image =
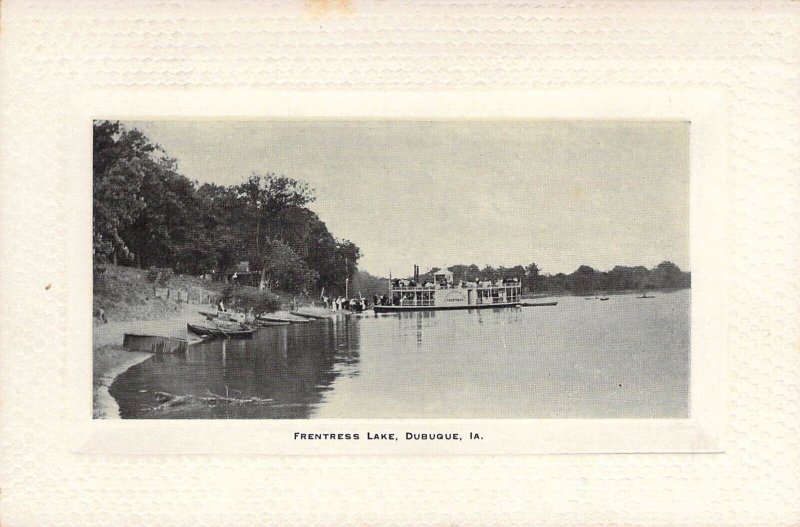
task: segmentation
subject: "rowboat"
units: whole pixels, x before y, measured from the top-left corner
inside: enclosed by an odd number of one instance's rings
[[[187,328],[189,332],[199,335],[207,335],[219,337],[234,338],[247,338],[252,337],[256,330],[242,325],[226,327],[219,325],[204,325],[187,323]]]

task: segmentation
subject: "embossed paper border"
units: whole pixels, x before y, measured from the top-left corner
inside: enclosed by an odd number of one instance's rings
[[[604,2],[351,2],[141,1],[77,0],[68,4],[29,0],[4,0],[0,6],[0,403],[0,519],[3,525],[337,525],[341,524],[520,525],[796,525],[800,519],[800,435],[798,410],[800,398],[800,270],[797,256],[800,252],[800,104],[797,87],[800,58],[800,5],[792,1]],[[721,454],[333,456],[159,455],[75,453],[88,445],[89,416],[76,428],[74,415],[85,415],[88,394],[83,363],[74,363],[68,316],[82,294],[70,273],[72,223],[86,220],[74,214],[65,198],[86,182],[67,170],[90,131],[74,104],[91,92],[141,89],[179,90],[187,99],[202,89],[277,91],[365,90],[590,91],[624,88],[678,93],[688,88],[721,95],[721,142],[726,145],[722,184],[711,193],[724,192],[720,221],[727,226],[723,240],[701,234],[703,242],[725,246],[726,265],[709,278],[721,281],[718,297],[727,332],[716,341],[726,359],[715,367],[729,388]],[[142,450],[160,439],[149,435]]]

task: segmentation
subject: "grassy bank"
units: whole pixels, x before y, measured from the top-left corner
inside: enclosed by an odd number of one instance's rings
[[[206,298],[212,298],[219,294],[223,284],[214,284],[191,277],[174,276],[165,284],[172,294],[170,298],[157,297],[155,289],[161,285],[147,281],[147,271],[133,268],[107,266],[96,269],[94,284],[93,306],[96,314],[102,310],[107,321],[103,323],[98,317],[94,317],[93,338],[93,418],[114,418],[118,416],[118,406],[108,392],[108,388],[116,377],[132,366],[148,358],[150,353],[124,351],[122,347],[124,333],[146,333],[186,337],[186,321],[199,316],[196,311],[206,308],[201,304],[179,301],[188,297],[188,292],[204,292]]]

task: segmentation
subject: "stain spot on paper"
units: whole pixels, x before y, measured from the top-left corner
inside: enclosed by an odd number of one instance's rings
[[[353,14],[354,10],[352,0],[306,0],[306,10],[311,16],[320,17],[327,17],[341,15],[348,15]]]

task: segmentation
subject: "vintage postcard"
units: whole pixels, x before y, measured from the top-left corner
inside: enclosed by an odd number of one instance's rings
[[[798,521],[800,282],[798,220],[800,3],[779,0],[679,2],[423,2],[310,0],[301,2],[77,0],[57,8],[37,0],[5,0],[0,7],[0,513],[2,526],[77,525],[796,525]]]

